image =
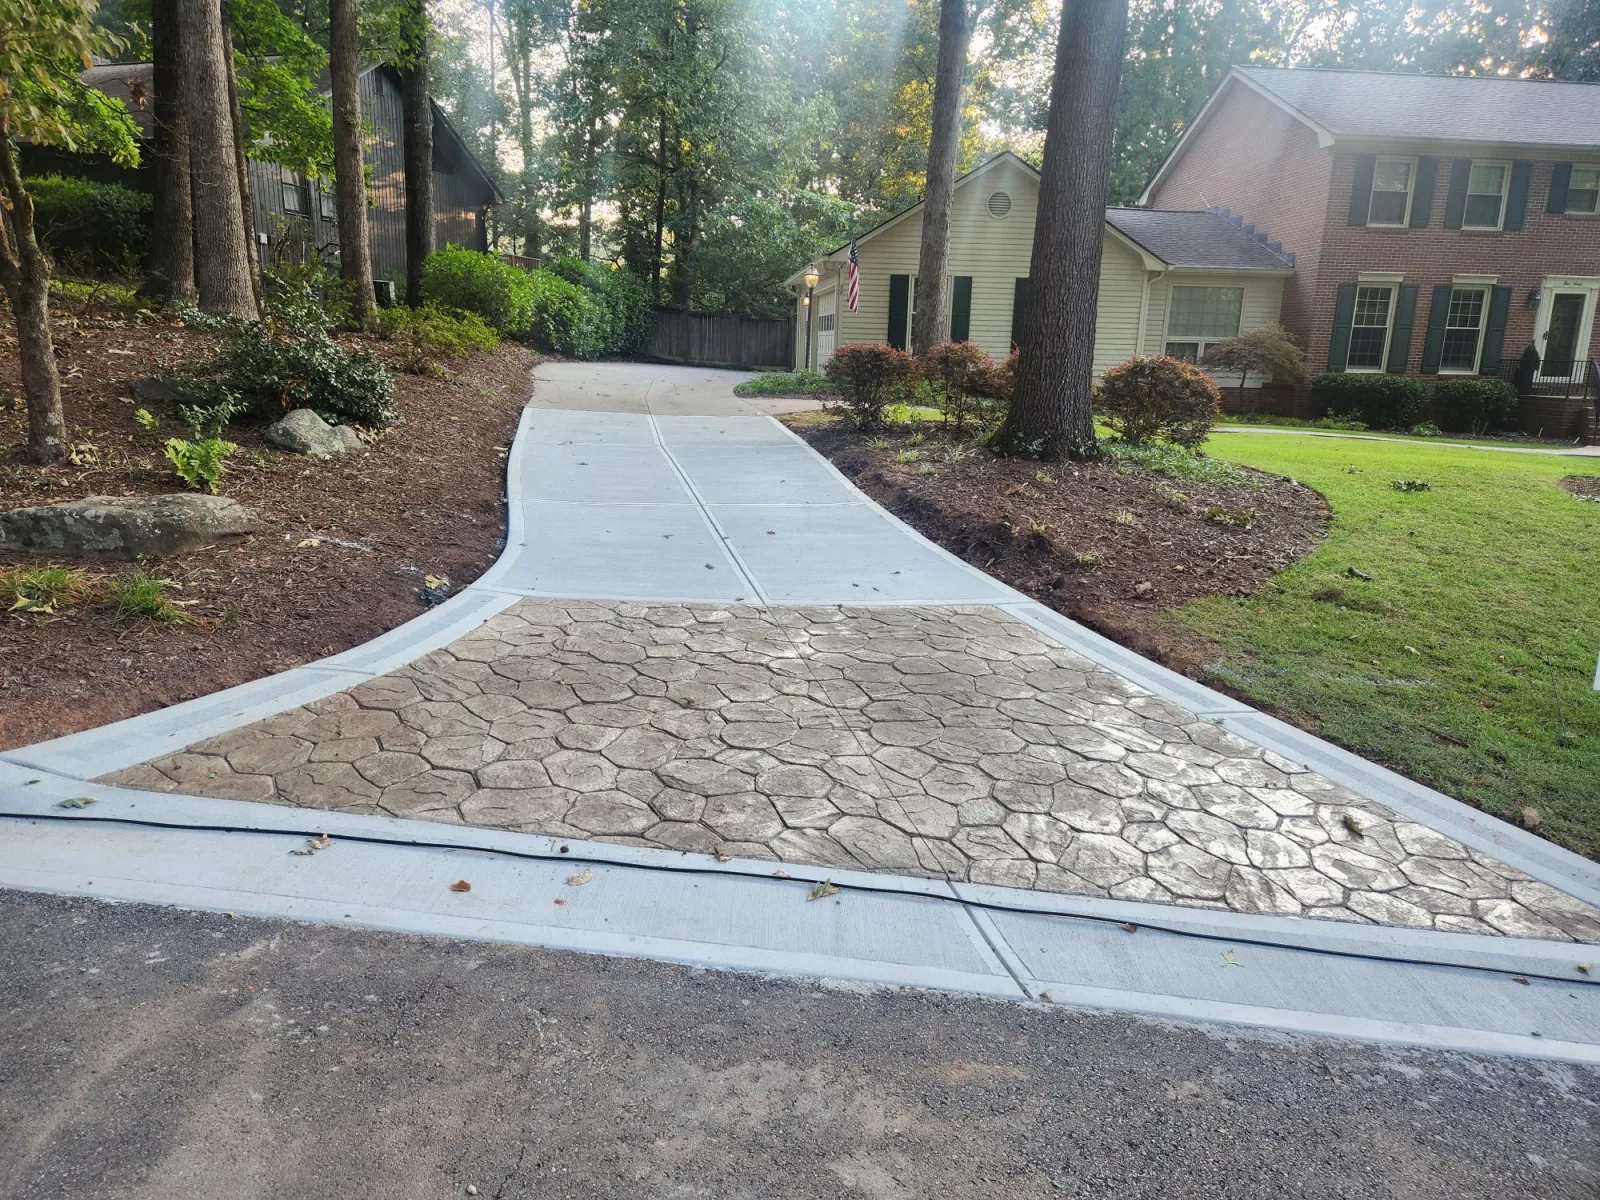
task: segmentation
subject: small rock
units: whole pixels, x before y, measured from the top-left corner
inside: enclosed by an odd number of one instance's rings
[[[239,543],[260,527],[254,512],[228,497],[195,493],[176,493],[151,496],[93,496],[77,501],[0,512],[0,551],[125,560],[186,552],[205,546]]]
[[[1149,598],[1153,596],[1155,591],[1153,583],[1149,581],[1140,581],[1133,586],[1133,595],[1138,598]]]
[[[135,400],[147,404],[175,404],[182,400],[178,380],[162,377],[148,377],[130,381],[127,388]]]
[[[265,437],[271,444],[287,451],[319,459],[362,452],[365,448],[355,430],[347,425],[330,426],[312,409],[302,408],[293,410],[281,419],[266,428]]]
[[[1519,815],[1520,824],[1523,828],[1531,830],[1539,827],[1542,823],[1542,815],[1539,809],[1529,806],[1521,807]]]

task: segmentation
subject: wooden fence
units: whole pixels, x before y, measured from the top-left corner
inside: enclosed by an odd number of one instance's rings
[[[768,319],[748,318],[733,314],[692,312],[658,308],[650,352],[654,358],[694,365],[787,370],[794,368],[794,322],[789,318]]]

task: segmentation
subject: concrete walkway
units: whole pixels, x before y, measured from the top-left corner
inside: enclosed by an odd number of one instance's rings
[[[1386,437],[1355,432],[1261,425],[1244,425],[1231,424],[1216,426],[1214,432],[1221,433],[1290,435],[1382,442],[1396,442],[1420,446],[1571,457],[1600,457],[1600,446],[1522,446],[1511,444],[1501,445],[1431,438]]]
[[[291,911],[386,925],[999,992],[1052,993],[1139,1009],[1552,1054],[1552,1031],[1600,1028],[1596,992],[1562,942],[1600,942],[1600,875],[1592,864],[1269,719],[1090,634],[954,559],[887,516],[775,421],[739,412],[726,373],[565,364],[544,370],[511,460],[511,543],[504,558],[462,597],[368,646],[260,684],[0,757],[11,812],[259,830],[267,845],[298,829],[422,844],[405,864],[392,846],[290,860],[272,852],[251,894],[260,912],[283,913],[284,871],[294,868]],[[258,842],[191,829],[209,858],[182,871],[170,856],[177,834],[103,824],[66,834],[57,820],[18,836],[0,856],[0,881],[101,894],[110,876],[130,899],[213,896],[238,874],[258,878]],[[518,902],[527,865],[490,866],[510,888],[474,919],[452,898],[413,887],[429,856],[470,850],[552,857],[577,852],[614,881],[642,868],[659,875],[645,888],[617,882],[602,925],[557,933]],[[797,921],[786,881],[825,878],[926,901],[877,897],[847,907],[869,927]],[[1186,978],[1198,936],[1265,938],[1274,979]],[[1520,996],[1461,963],[1477,957],[1560,987],[1533,1034]],[[1140,939],[1154,959],[1127,975],[1127,948],[1099,944],[1116,927],[1163,925],[1171,940]],[[1451,980],[1431,1033],[1400,1033],[1443,977],[1410,978],[1421,958]],[[1089,917],[1071,930],[1046,917],[940,908],[938,897]],[[98,777],[93,810],[53,809]],[[661,887],[659,873],[686,870],[700,895]],[[1386,964],[1349,970],[1351,952]]]

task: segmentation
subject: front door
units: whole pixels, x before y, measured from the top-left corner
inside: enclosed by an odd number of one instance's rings
[[[1542,381],[1561,382],[1581,379],[1589,350],[1590,334],[1594,320],[1595,298],[1600,289],[1600,282],[1546,281],[1535,330],[1535,345],[1541,356],[1538,378]]]
[[[824,368],[834,352],[836,341],[837,301],[837,289],[831,289],[816,296],[817,308],[817,347],[815,359],[815,369],[820,371]]]

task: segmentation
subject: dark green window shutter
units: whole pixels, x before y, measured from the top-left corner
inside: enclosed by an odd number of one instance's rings
[[[1452,284],[1440,284],[1434,286],[1421,370],[1426,374],[1435,374],[1439,372],[1447,318],[1453,289]]]
[[[1015,279],[1012,321],[1011,326],[1011,344],[1013,349],[1017,348],[1020,344],[1029,297],[1029,279],[1024,277]]]
[[[1376,160],[1374,155],[1357,156],[1348,213],[1348,224],[1352,226],[1362,226],[1367,225]]]
[[[1407,369],[1419,287],[1412,285],[1402,285],[1398,290],[1393,327],[1391,335],[1387,370],[1392,373],[1404,373]]]
[[[1556,163],[1552,165],[1547,211],[1551,213],[1565,213],[1572,169],[1572,163]]]
[[[1501,366],[1503,346],[1513,289],[1508,286],[1497,286],[1492,289],[1488,318],[1480,359],[1479,373],[1485,375],[1497,374]]]
[[[1329,362],[1329,372],[1343,372],[1346,368],[1357,289],[1357,285],[1353,283],[1342,283],[1338,287],[1333,334],[1330,345]]]
[[[963,342],[969,340],[972,293],[972,276],[954,276],[952,282],[952,300],[949,339],[953,342]]]
[[[1507,197],[1507,206],[1503,224],[1504,229],[1510,231],[1521,230],[1523,227],[1531,181],[1532,162],[1520,160],[1513,163]]]
[[[1462,229],[1471,165],[1471,159],[1454,159],[1452,164],[1444,223],[1446,228],[1455,229]]]
[[[1409,225],[1413,228],[1427,228],[1430,223],[1436,182],[1438,159],[1431,157],[1420,157],[1417,162]]]
[[[891,274],[889,282],[889,309],[887,339],[888,344],[898,349],[905,350],[907,345],[907,323],[909,309],[910,287],[910,274]]]

